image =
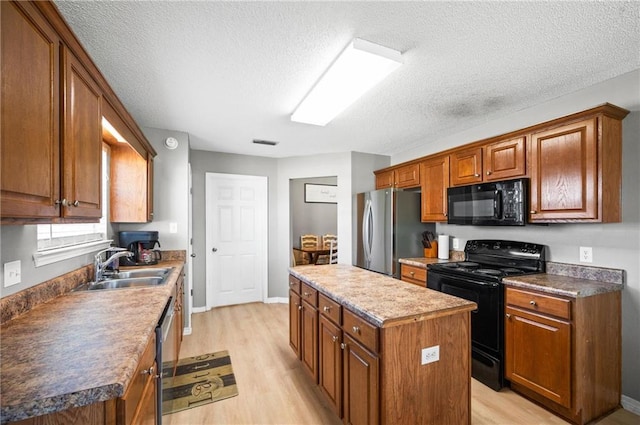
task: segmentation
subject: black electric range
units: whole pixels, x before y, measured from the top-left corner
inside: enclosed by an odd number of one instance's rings
[[[427,288],[432,289],[475,302],[478,307],[471,313],[472,363],[472,376],[497,391],[504,386],[503,362],[504,358],[504,292],[501,281],[504,277],[545,272],[545,254],[546,250],[544,245],[523,242],[499,240],[469,240],[465,247],[465,260],[460,262],[428,264]]]

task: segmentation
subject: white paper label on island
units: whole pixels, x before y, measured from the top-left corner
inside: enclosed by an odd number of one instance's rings
[[[436,346],[424,348],[421,351],[421,364],[423,365],[434,362],[439,361],[439,345]]]
[[[449,259],[449,235],[438,235],[438,258],[441,259]]]

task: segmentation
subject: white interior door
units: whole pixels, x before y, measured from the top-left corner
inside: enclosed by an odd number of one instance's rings
[[[267,178],[262,177],[212,173],[206,173],[206,299],[207,309],[218,306],[264,301],[266,297],[267,251]]]

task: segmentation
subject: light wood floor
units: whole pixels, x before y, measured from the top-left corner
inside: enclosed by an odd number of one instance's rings
[[[303,372],[288,343],[288,305],[255,303],[243,305],[219,308],[192,316],[193,335],[185,336],[180,353],[180,358],[222,350],[229,351],[239,391],[238,396],[196,408],[164,416],[164,424],[172,425],[195,424],[308,424],[338,425],[342,423],[325,405],[321,394]],[[508,389],[497,392],[472,379],[472,425],[518,424],[562,425],[566,422]],[[640,425],[640,417],[621,409],[596,423],[600,425]],[[425,389],[425,397],[430,397],[429,392]]]

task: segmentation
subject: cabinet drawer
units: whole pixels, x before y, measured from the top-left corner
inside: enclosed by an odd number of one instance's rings
[[[412,283],[421,283],[426,286],[427,276],[427,270],[423,268],[418,267],[405,264],[401,264],[401,276],[402,280]]]
[[[341,308],[340,304],[339,304],[323,294],[319,294],[319,309],[320,313],[330,319],[335,323],[339,325],[341,324]]]
[[[571,319],[571,302],[570,300],[542,294],[534,292],[511,288],[506,288],[506,302],[508,305],[535,312],[569,320]]]
[[[300,295],[300,291],[301,281],[297,278],[291,275],[289,275],[289,286],[291,290],[293,290],[296,294]]]
[[[118,409],[119,423],[130,424],[133,418],[137,408],[142,399],[144,392],[149,380],[154,380],[158,372],[155,363],[155,332],[151,338],[143,354],[138,363],[138,367],[134,373],[130,383],[125,392],[122,398],[117,400]]]
[[[318,306],[318,291],[305,283],[301,283],[301,298],[308,303],[314,307]]]
[[[347,309],[344,309],[343,314],[343,330],[354,338],[361,342],[364,346],[375,353],[378,353],[378,328],[370,324]]]

